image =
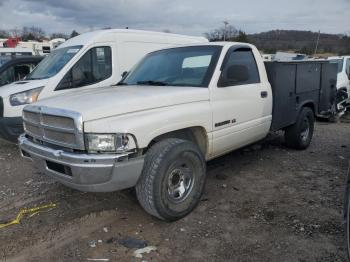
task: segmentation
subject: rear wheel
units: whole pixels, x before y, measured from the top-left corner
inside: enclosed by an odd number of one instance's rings
[[[289,127],[285,130],[285,141],[287,146],[292,148],[299,149],[306,149],[309,145],[311,141],[313,135],[314,127],[314,114],[312,110],[308,107],[304,107],[299,114],[298,118],[295,124]]]
[[[155,144],[147,153],[142,174],[136,186],[137,197],[142,207],[150,214],[164,220],[173,221],[182,218],[191,212],[198,204],[204,188],[206,173],[206,166],[204,157],[198,147],[193,143],[189,141],[178,139],[166,139]]]

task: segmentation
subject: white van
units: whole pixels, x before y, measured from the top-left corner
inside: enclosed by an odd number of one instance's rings
[[[165,33],[123,29],[113,29],[109,30],[102,30],[86,33],[73,38],[62,44],[49,55],[22,81],[13,83],[0,88],[0,137],[14,142],[23,131],[21,114],[24,106],[41,99],[69,92],[78,88],[93,88],[112,85],[116,84],[121,78],[122,73],[130,70],[132,66],[146,54],[153,51],[167,47],[193,43],[209,42],[205,37],[195,37]]]

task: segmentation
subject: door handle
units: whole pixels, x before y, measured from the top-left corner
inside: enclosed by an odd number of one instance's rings
[[[266,98],[268,96],[268,92],[266,91],[261,91],[260,96],[261,94],[261,98]]]

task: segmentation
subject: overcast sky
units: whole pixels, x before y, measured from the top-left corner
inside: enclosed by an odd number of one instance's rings
[[[249,33],[261,32],[273,29],[292,29],[318,31],[329,33],[350,33],[350,0],[233,0],[125,0],[0,0],[0,29],[22,28],[22,26],[37,26],[43,28],[48,33],[60,32],[69,33],[74,29],[81,33],[87,31],[106,27],[142,29],[161,31],[166,29],[176,33],[199,35],[221,26],[223,20],[229,21],[232,25]]]

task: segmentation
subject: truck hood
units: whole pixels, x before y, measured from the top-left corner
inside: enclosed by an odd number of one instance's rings
[[[13,94],[23,92],[32,89],[45,86],[48,83],[49,79],[43,79],[41,80],[24,80],[16,82],[0,87],[0,96],[3,97],[8,97]]]
[[[84,121],[88,121],[145,110],[177,105],[182,104],[209,100],[209,92],[208,88],[195,87],[161,86],[111,86],[113,87],[96,88],[88,90],[77,90],[68,94],[57,96],[50,98],[41,100],[33,105],[37,105],[74,111],[81,113]]]

